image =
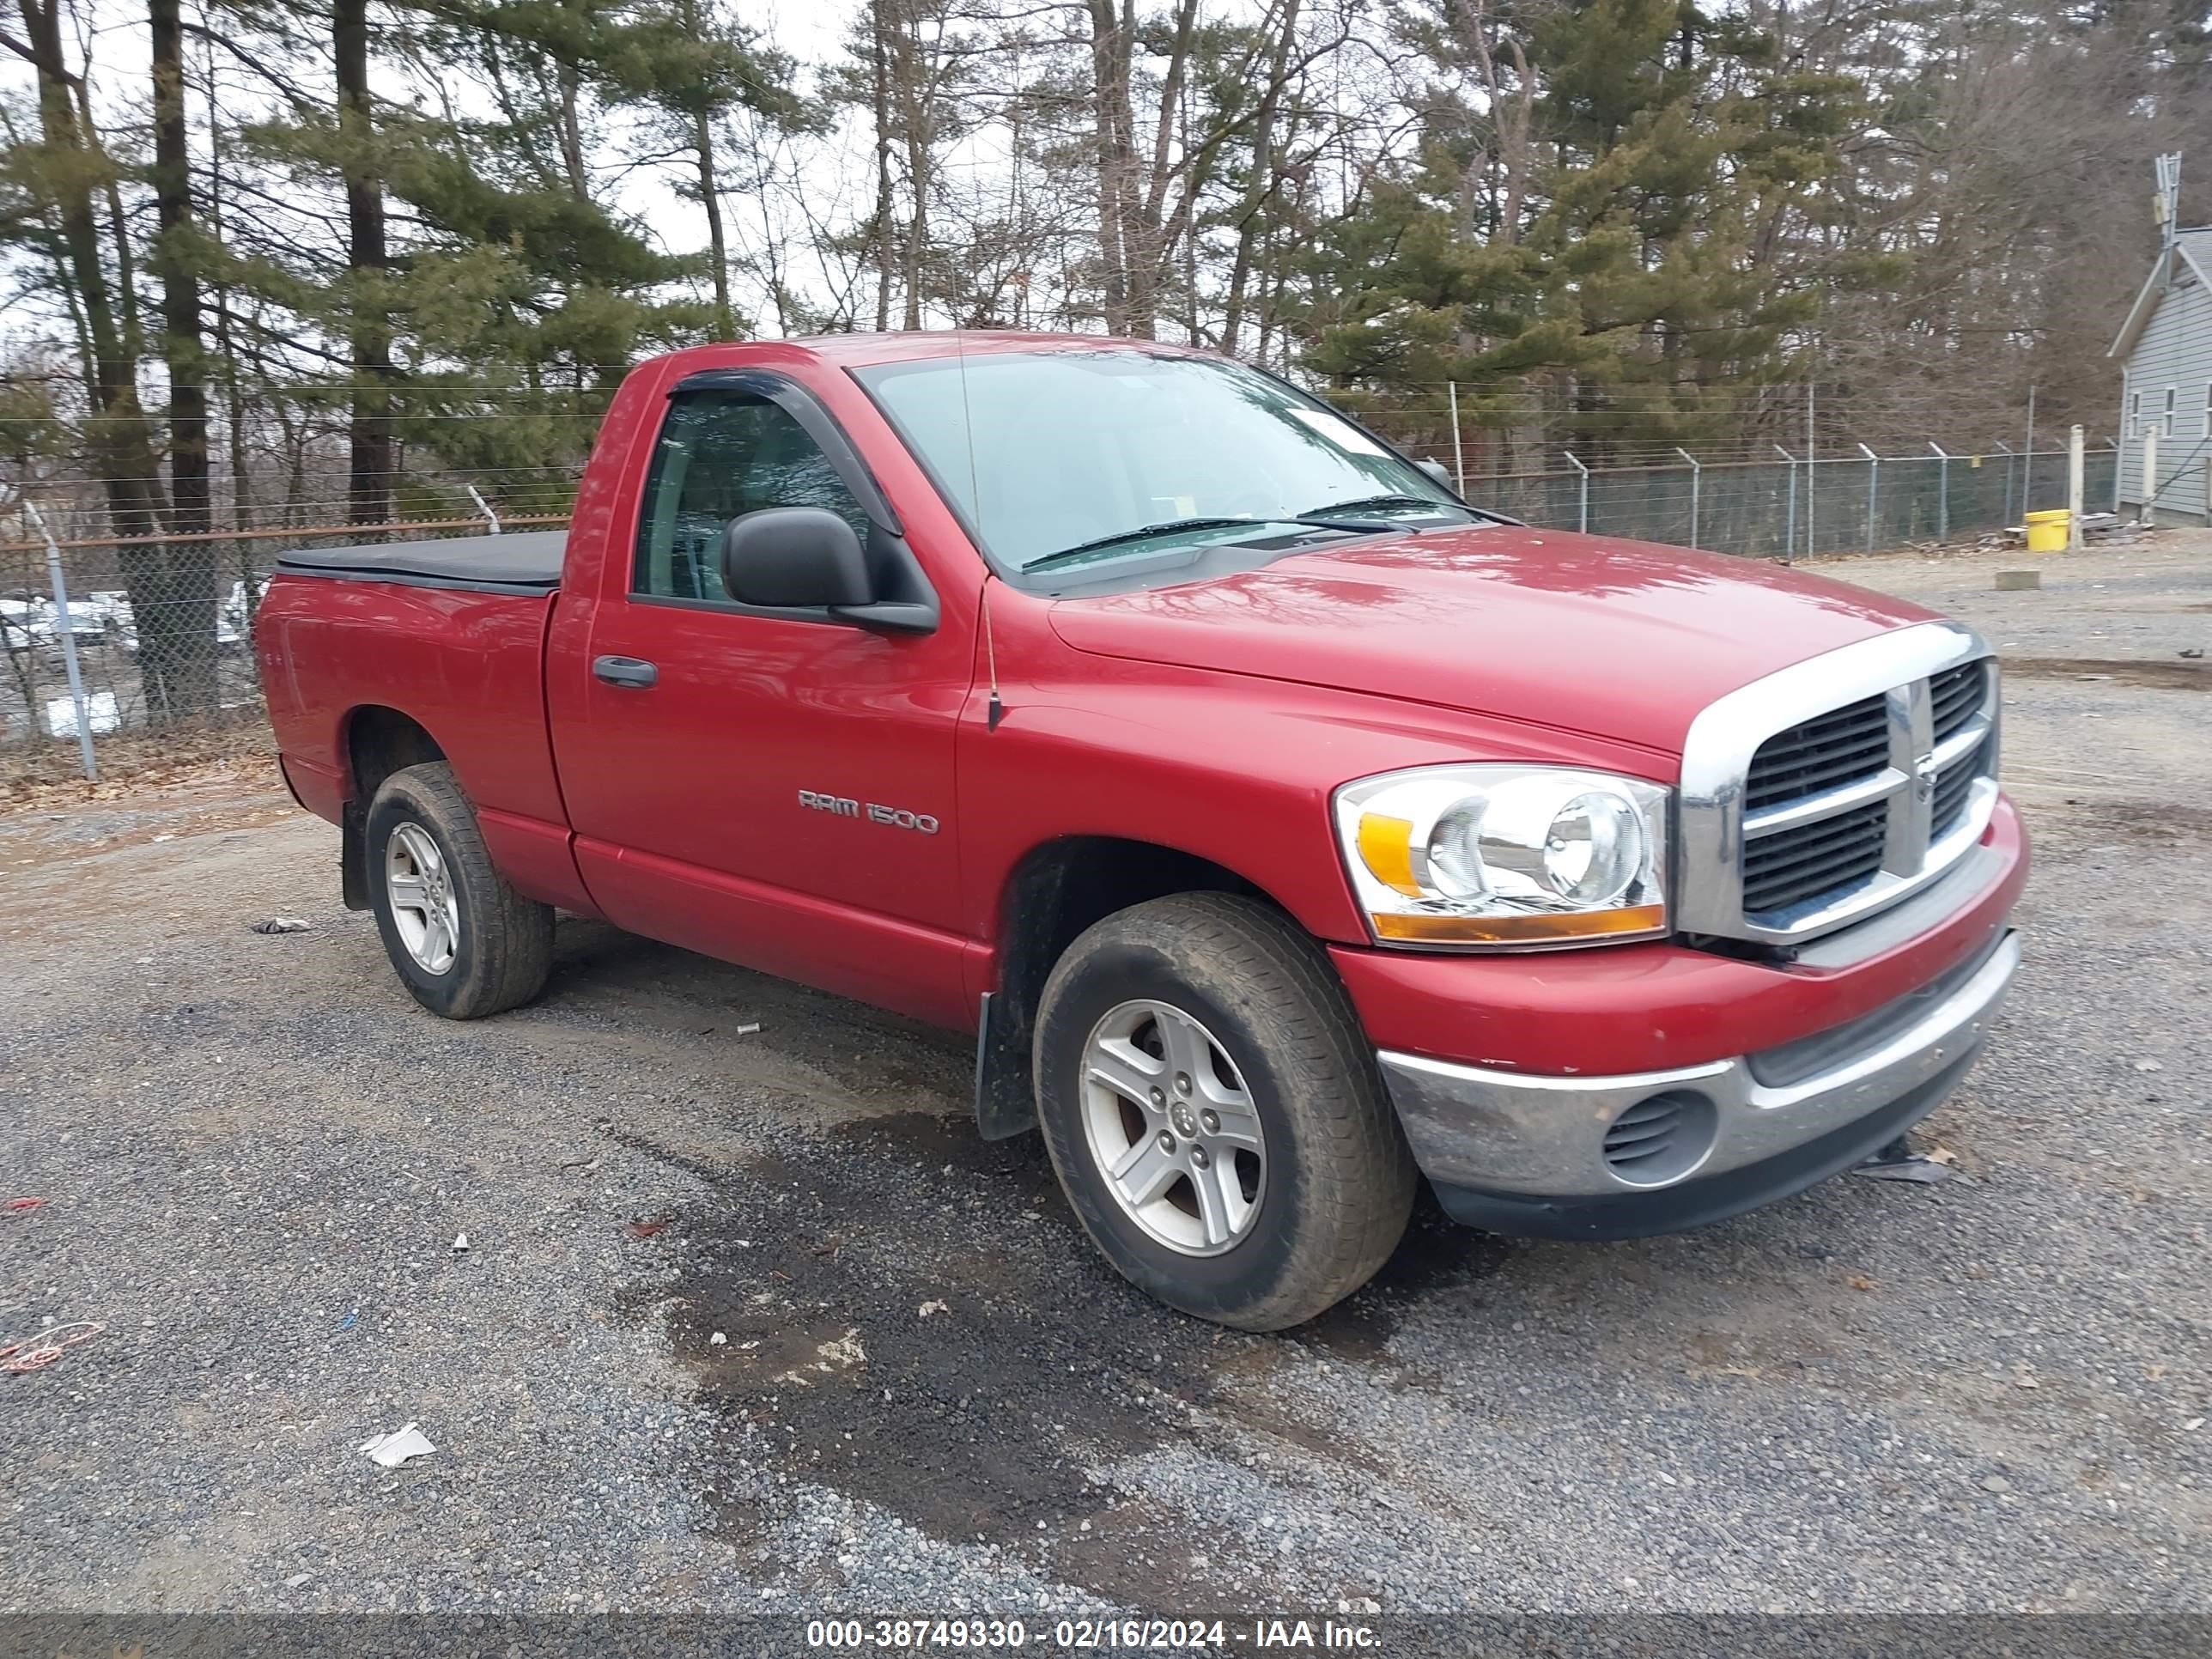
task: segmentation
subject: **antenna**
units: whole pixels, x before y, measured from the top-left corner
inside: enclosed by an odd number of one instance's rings
[[[956,330],[954,334],[970,483],[970,512],[978,521],[981,514],[975,434],[969,396],[963,333]],[[995,732],[1005,713],[999,688],[988,597],[994,578],[987,573],[978,599],[987,660],[988,687],[987,731]]]
[[[1003,717],[1004,707],[1000,696],[996,667],[994,642],[990,616],[988,595],[996,579],[987,574],[979,598],[981,627],[986,653],[988,694],[987,731],[994,732]]]

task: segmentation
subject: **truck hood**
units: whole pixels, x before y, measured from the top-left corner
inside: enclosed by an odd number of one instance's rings
[[[1759,562],[1630,541],[1516,526],[1475,526],[1359,540],[1213,580],[1055,603],[1050,622],[1062,641],[1084,653],[1378,694],[1575,731],[1678,755],[1692,718],[1719,696],[1793,663],[1884,631],[1930,619],[1931,612],[1855,587]]]

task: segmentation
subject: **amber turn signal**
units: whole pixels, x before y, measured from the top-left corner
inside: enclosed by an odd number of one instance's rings
[[[1382,814],[1364,813],[1358,821],[1358,844],[1361,860],[1378,880],[1408,897],[1419,898],[1425,896],[1411,868],[1411,840],[1413,826],[1408,819]]]
[[[1379,939],[1414,942],[1509,945],[1553,943],[1661,932],[1666,921],[1663,905],[1646,904],[1591,912],[1468,916],[1434,914],[1375,914],[1370,917]]]

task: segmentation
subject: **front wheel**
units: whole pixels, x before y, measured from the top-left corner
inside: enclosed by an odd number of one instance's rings
[[[494,868],[471,805],[447,764],[435,762],[402,769],[385,779],[368,808],[365,839],[369,894],[380,935],[394,969],[418,1003],[447,1018],[471,1019],[504,1012],[537,996],[550,974],[553,931],[552,908],[517,893]]]
[[[1055,967],[1042,997],[1034,1054],[1041,1125],[1064,1191],[1091,1238],[1121,1273],[1161,1301],[1202,1317],[1249,1330],[1281,1329],[1314,1317],[1365,1282],[1394,1250],[1407,1224],[1418,1176],[1350,1002],[1315,945],[1277,911],[1253,900],[1221,894],[1187,894],[1138,905],[1101,921],[1078,938]]]

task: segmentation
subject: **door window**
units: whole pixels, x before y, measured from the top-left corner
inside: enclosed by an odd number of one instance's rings
[[[677,394],[672,400],[647,471],[631,588],[640,597],[731,603],[720,577],[721,533],[729,519],[766,507],[805,506],[825,508],[845,520],[865,541],[869,532],[867,516],[817,445],[788,411],[766,398],[744,392],[717,389]]]

